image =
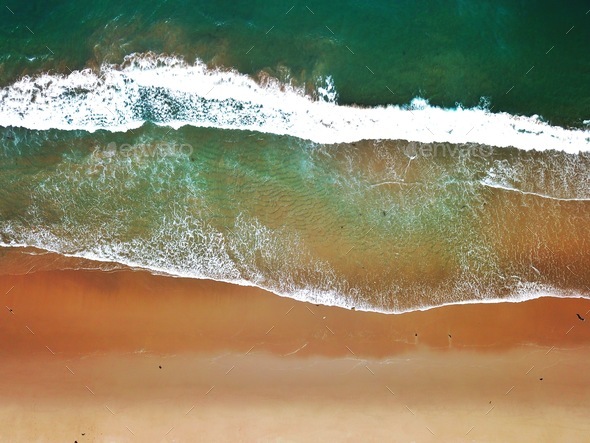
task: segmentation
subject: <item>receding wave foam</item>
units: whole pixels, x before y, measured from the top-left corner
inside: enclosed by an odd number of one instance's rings
[[[361,303],[352,303],[348,296],[328,287],[314,287],[310,285],[303,287],[295,285],[286,277],[284,284],[279,286],[265,284],[261,275],[251,280],[240,276],[229,260],[224,261],[223,266],[234,272],[212,272],[199,266],[185,269],[153,260],[140,261],[130,258],[126,258],[114,248],[100,248],[96,250],[71,253],[62,252],[57,244],[51,245],[46,245],[42,242],[35,242],[33,248],[56,254],[64,257],[82,259],[92,262],[112,265],[114,270],[118,265],[137,270],[144,270],[159,275],[184,278],[203,279],[229,283],[241,286],[257,287],[282,297],[286,297],[305,302],[324,305],[341,307],[349,309],[353,307],[359,310],[387,313],[401,313],[406,311],[397,311]],[[31,247],[28,243],[4,242],[0,240],[0,248],[8,248],[27,249]],[[97,269],[104,269],[101,265]],[[430,305],[423,309],[430,309]],[[85,269],[91,269],[88,265]],[[414,309],[406,309],[411,312]]]
[[[488,112],[484,107],[465,109],[459,106],[451,110],[430,106],[425,99],[415,98],[409,106],[394,106],[367,108],[337,105],[334,100],[337,95],[333,84],[328,78],[326,87],[318,90],[319,101],[307,96],[301,90],[268,78],[262,85],[244,74],[210,69],[198,60],[191,65],[178,58],[148,55],[130,55],[121,66],[104,65],[99,74],[90,70],[76,71],[66,76],[44,74],[34,78],[27,77],[1,90],[0,125],[42,130],[53,129],[95,131],[101,129],[117,132],[137,128],[147,121],[176,128],[186,125],[232,129],[252,130],[282,135],[289,135],[322,143],[352,142],[364,139],[402,139],[423,142],[478,143],[503,147],[543,150],[552,149],[575,153],[590,150],[590,130],[567,129],[547,124],[537,116],[527,117]]]
[[[244,279],[234,278],[213,277],[205,274],[182,271],[150,265],[130,260],[108,258],[90,252],[70,254],[43,247],[34,246],[34,248],[67,257],[82,259],[94,262],[112,265],[114,270],[121,265],[125,268],[146,271],[156,275],[175,277],[212,280],[247,287],[257,287],[280,296],[304,302],[344,308],[386,314],[401,314],[409,312],[424,311],[445,306],[475,304],[518,303],[545,297],[566,298],[587,298],[585,295],[571,291],[563,291],[547,285],[530,283],[521,285],[512,295],[503,298],[493,297],[444,302],[410,308],[394,309],[374,306],[369,304],[350,303],[347,297],[335,290],[329,290],[317,288],[294,289],[287,291],[269,287],[259,282],[253,282]],[[26,249],[31,247],[26,244],[6,243],[0,240],[0,248],[7,248]],[[89,270],[94,269],[88,265],[82,269]],[[96,269],[103,269],[99,265]],[[33,270],[30,269],[27,274]]]

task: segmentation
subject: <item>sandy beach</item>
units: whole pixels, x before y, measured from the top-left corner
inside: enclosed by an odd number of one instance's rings
[[[590,355],[590,300],[545,298],[521,303],[461,305],[397,315],[385,315],[301,303],[259,290],[214,282],[153,276],[144,272],[51,271],[19,276],[1,276],[0,293],[2,299],[0,389],[0,441],[100,442],[105,441],[468,441],[586,441],[590,428],[590,373],[586,370]]]

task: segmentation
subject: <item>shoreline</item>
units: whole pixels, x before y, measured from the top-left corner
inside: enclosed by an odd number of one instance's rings
[[[213,284],[229,285],[244,288],[253,288],[267,294],[301,303],[313,305],[312,301],[303,299],[273,291],[246,280],[240,281],[235,281],[175,274],[165,270],[156,268],[144,267],[134,263],[126,263],[108,260],[95,257],[90,258],[53,251],[26,245],[7,245],[0,240],[0,247],[6,255],[3,259],[5,263],[0,263],[0,273],[12,274],[16,277],[29,274],[32,270],[46,272],[130,272],[142,274],[148,274],[154,277],[206,282]],[[334,304],[321,303],[325,307],[385,315],[402,315],[455,306],[493,304],[507,304],[524,303],[544,298],[559,299],[580,299],[590,301],[590,297],[586,297],[582,294],[570,295],[556,295],[548,292],[534,294],[514,295],[504,298],[478,299],[450,302],[437,305],[416,307],[412,309],[401,311],[380,311],[375,308],[366,308],[361,305],[351,307]],[[67,267],[63,269],[52,268],[48,257],[54,257],[62,266],[75,265],[75,269]],[[41,251],[35,259],[28,257],[23,253],[28,250]],[[6,262],[12,262],[12,268],[5,268]],[[25,262],[30,269],[24,273]],[[104,264],[108,269],[100,269],[100,264]],[[82,266],[88,262],[88,269]],[[18,256],[26,258],[19,260]]]

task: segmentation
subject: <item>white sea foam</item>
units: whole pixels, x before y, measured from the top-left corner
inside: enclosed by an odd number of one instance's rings
[[[246,279],[237,277],[233,278],[214,275],[195,269],[178,269],[169,266],[144,263],[115,254],[105,253],[104,249],[100,252],[86,251],[75,253],[67,253],[61,252],[58,245],[48,245],[37,242],[32,246],[26,243],[11,242],[7,243],[0,240],[0,248],[28,248],[33,247],[44,251],[61,255],[65,257],[83,259],[99,263],[108,263],[120,265],[130,269],[147,271],[155,275],[216,281],[247,287],[257,287],[283,297],[305,302],[349,309],[354,306],[347,301],[347,297],[335,290],[328,290],[310,287],[306,288],[292,288],[280,290],[263,284],[250,281]],[[372,306],[355,304],[355,309],[360,310],[385,313],[401,313],[402,311],[381,310]]]
[[[545,194],[538,193],[534,192],[524,191],[511,186],[509,186],[499,183],[494,182],[489,178],[487,178],[479,181],[481,184],[488,187],[513,192],[519,193],[519,194],[532,196],[556,201],[571,201],[586,202],[590,201],[590,198],[569,198],[557,197]]]
[[[118,264],[136,270],[143,270],[156,275],[185,278],[202,279],[223,282],[248,287],[257,287],[279,296],[293,299],[304,302],[348,309],[354,308],[359,311],[376,312],[384,314],[400,314],[409,312],[422,311],[453,305],[479,304],[518,303],[545,297],[562,298],[589,298],[587,294],[578,293],[574,291],[564,291],[550,286],[533,283],[522,284],[511,296],[500,298],[495,297],[477,298],[416,306],[410,308],[398,309],[385,308],[367,304],[351,304],[347,297],[335,290],[329,290],[317,288],[290,288],[290,290],[281,290],[240,278],[230,278],[216,277],[192,270],[183,271],[139,262],[129,259],[109,257],[89,251],[77,253],[64,253],[51,247],[35,245],[35,248],[73,258],[81,258],[99,263],[107,263]],[[28,248],[32,246],[25,243],[6,243],[0,240],[0,247],[9,248]]]
[[[318,100],[314,100],[296,88],[268,79],[262,85],[240,73],[208,69],[200,60],[191,65],[177,58],[148,55],[131,55],[122,66],[103,66],[99,75],[90,70],[76,71],[66,76],[44,74],[35,78],[26,77],[0,91],[0,125],[42,130],[48,129],[125,131],[139,127],[146,121],[178,128],[184,125],[249,130],[297,137],[321,143],[353,142],[364,139],[401,139],[424,142],[478,143],[495,146],[542,150],[552,149],[575,153],[590,150],[590,130],[568,129],[547,124],[537,116],[516,116],[505,113],[491,113],[483,108],[464,109],[460,106],[450,109],[434,107],[422,98],[415,98],[409,106],[394,106],[367,108],[340,106],[333,102],[337,95],[332,79],[326,79],[326,86],[318,88]]]

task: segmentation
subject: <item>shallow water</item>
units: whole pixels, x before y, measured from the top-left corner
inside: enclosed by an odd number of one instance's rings
[[[590,220],[590,155],[449,144],[424,145],[402,141],[367,141],[351,144],[323,145],[271,134],[186,127],[175,131],[168,145],[154,141],[166,139],[168,128],[145,126],[129,134],[14,130],[15,137],[2,156],[1,227],[3,245],[26,245],[81,257],[126,264],[171,274],[254,284],[281,294],[317,302],[389,312],[463,301],[550,293],[566,295],[587,293],[590,238],[586,228]]]

